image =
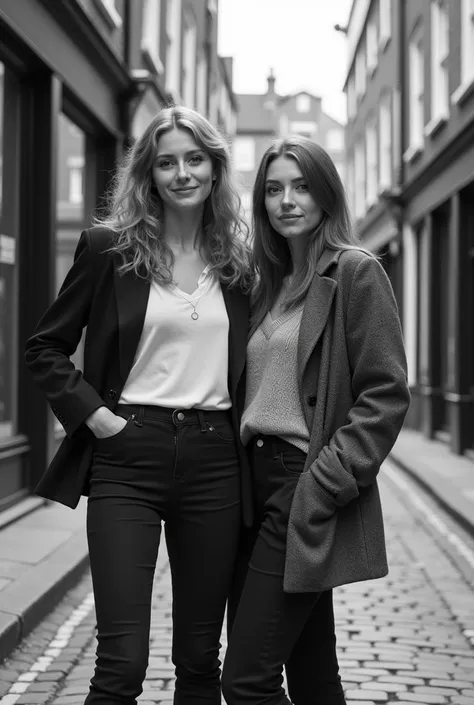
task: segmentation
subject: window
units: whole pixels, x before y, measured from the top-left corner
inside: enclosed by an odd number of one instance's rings
[[[463,84],[474,80],[474,0],[462,0],[462,17],[461,21],[462,33],[461,75],[461,80]]]
[[[366,169],[367,173],[366,180],[366,203],[367,207],[373,206],[377,199],[378,173],[377,148],[377,133],[375,119],[366,126]]]
[[[379,40],[382,50],[384,49],[391,37],[391,10],[392,12],[391,4],[392,6],[391,0],[380,0],[379,9],[380,16],[379,35]]]
[[[365,169],[365,152],[363,140],[359,140],[355,146],[355,217],[358,219],[363,217],[365,213],[365,180],[366,176]]]
[[[422,43],[422,32],[419,28],[412,37],[409,48],[409,115],[410,119],[409,134],[409,148],[405,154],[405,160],[409,161],[422,149],[423,145],[424,113],[424,57]]]
[[[84,192],[83,183],[84,156],[68,156],[67,161],[69,172],[69,202],[73,204],[82,204]]]
[[[356,113],[356,100],[355,79],[355,75],[353,71],[348,79],[347,86],[347,111],[348,119],[352,119]]]
[[[196,85],[197,83],[196,108],[203,116],[207,115],[208,80],[208,65],[206,56],[203,52],[199,58],[197,64]]]
[[[440,0],[432,0],[431,5],[431,119],[426,128],[428,134],[432,134],[441,120],[446,120],[449,112],[448,60],[449,56],[449,24],[447,8]]]
[[[305,94],[301,94],[296,97],[296,108],[297,112],[302,113],[306,113],[310,111],[311,105],[311,101],[310,96]]]
[[[355,215],[355,179],[354,160],[354,156],[350,155],[347,162],[347,170],[345,188],[346,186],[347,197],[351,215]]]
[[[344,151],[344,133],[343,129],[333,128],[328,130],[326,138],[326,149],[330,150],[339,151]]]
[[[180,93],[181,63],[181,16],[182,12],[181,0],[167,0],[167,7],[166,28],[168,43],[166,53],[166,86],[168,91],[172,94],[175,99],[179,99]]]
[[[152,70],[161,75],[164,69],[160,56],[160,27],[161,5],[161,0],[146,0],[144,7],[141,47],[146,56],[146,58],[151,65]]]
[[[236,137],[233,144],[233,151],[235,167],[239,171],[252,171],[255,167],[255,142],[253,138],[249,137]]]
[[[309,121],[295,121],[290,123],[290,133],[294,134],[298,134],[312,138],[314,137],[318,130],[318,126],[317,123]]]
[[[356,99],[358,99],[364,95],[366,88],[366,54],[364,46],[360,45],[357,51],[355,62],[355,79]]]
[[[193,18],[188,17],[184,28],[183,47],[183,99],[186,106],[191,108],[195,108],[196,66],[196,26]]]
[[[369,76],[373,74],[377,66],[378,56],[378,45],[377,26],[374,15],[372,15],[367,24],[366,37],[366,63]]]
[[[385,94],[381,100],[379,110],[379,191],[391,188],[392,178],[392,122],[390,94]]]

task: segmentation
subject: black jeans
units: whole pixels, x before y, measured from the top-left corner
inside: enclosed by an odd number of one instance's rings
[[[260,436],[252,440],[249,452],[254,477],[257,521],[253,536],[247,536],[247,545],[251,551],[250,562],[236,612],[231,619],[231,633],[222,676],[223,694],[228,705],[282,705],[290,703],[282,686],[284,665],[286,672],[289,695],[294,705],[346,705],[338,669],[332,592],[287,594],[283,590],[283,581],[288,520],[295,487],[304,465],[306,456],[302,451],[275,436]]]
[[[140,407],[120,406],[116,412],[130,420],[116,436],[95,441],[87,519],[89,549],[98,628],[97,661],[86,705],[135,705],[142,688],[148,662],[152,586],[163,520],[171,570],[173,598],[173,635],[172,658],[176,668],[175,704],[184,705],[221,705],[219,648],[223,617],[234,565],[241,522],[239,465],[230,416],[227,412],[165,409],[158,407]]]

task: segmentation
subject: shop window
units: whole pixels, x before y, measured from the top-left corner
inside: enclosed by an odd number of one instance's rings
[[[15,187],[12,178],[13,159],[15,159],[14,146],[9,138],[9,130],[11,123],[7,126],[8,117],[5,108],[8,104],[8,87],[13,79],[0,61],[0,442],[13,436],[16,431],[16,377],[15,360],[16,319],[15,315],[16,281],[16,250],[14,200],[11,188]],[[0,482],[0,496],[4,495]]]
[[[56,220],[57,224],[56,235],[56,292],[60,288],[68,271],[72,265],[74,254],[80,234],[85,226],[85,220],[91,215],[84,212],[86,134],[65,115],[61,113],[59,117],[58,133],[57,194]],[[82,342],[72,359],[78,368],[82,367]]]
[[[238,137],[234,140],[233,151],[235,163],[235,168],[239,171],[252,171],[255,167],[255,140],[250,137]]]

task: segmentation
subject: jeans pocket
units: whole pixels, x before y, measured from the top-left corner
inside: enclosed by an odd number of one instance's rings
[[[215,436],[221,440],[232,444],[235,440],[232,427],[229,425],[223,423],[216,426],[211,424],[208,422],[206,423],[207,431],[211,432]]]
[[[290,452],[281,451],[277,454],[277,458],[282,469],[289,475],[295,477],[299,477],[303,471],[304,465],[304,458],[302,458],[300,454],[294,455]]]
[[[135,414],[132,414],[127,417],[121,417],[126,419],[126,423],[122,429],[116,433],[110,436],[99,438],[95,436],[94,443],[95,445],[99,445],[101,446],[108,443],[108,442],[112,443],[118,439],[120,439],[126,432],[135,418]]]

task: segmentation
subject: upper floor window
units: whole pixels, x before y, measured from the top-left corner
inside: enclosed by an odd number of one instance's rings
[[[355,116],[357,107],[356,96],[355,79],[355,75],[353,70],[348,78],[347,87],[347,114],[349,119],[351,119]]]
[[[453,94],[452,99],[454,103],[460,102],[471,90],[474,79],[474,0],[461,0],[461,67],[460,86]]]
[[[112,29],[116,29],[121,27],[123,23],[122,17],[117,10],[115,0],[95,0],[96,5],[105,19]]]
[[[306,113],[310,111],[311,103],[310,97],[305,94],[299,94],[296,99],[296,108],[297,112],[302,113]]]
[[[364,95],[366,88],[366,54],[365,47],[361,44],[357,50],[355,62],[355,77],[356,99]]]
[[[354,196],[354,214],[357,219],[362,218],[365,213],[365,181],[366,177],[365,166],[365,155],[364,142],[360,139],[355,146],[355,165],[354,181],[355,185]]]
[[[420,27],[412,35],[409,46],[409,134],[410,150],[414,153],[423,147],[424,115],[424,55],[422,41],[422,32]],[[413,155],[410,153],[408,159]]]
[[[241,136],[234,139],[233,146],[233,152],[235,167],[237,171],[252,171],[255,167],[255,142],[254,138]]]
[[[377,133],[375,120],[371,120],[367,125],[366,130],[366,170],[367,174],[366,179],[366,205],[369,207],[374,204],[377,199],[378,171],[377,148]]]
[[[379,190],[382,191],[391,187],[392,179],[392,122],[391,97],[388,92],[381,98],[379,110]]]
[[[199,57],[197,62],[196,79],[196,108],[203,116],[207,115],[208,107],[208,63],[205,52],[202,52]]]
[[[164,70],[162,62],[160,58],[160,30],[161,8],[161,0],[145,0],[143,18],[141,47],[152,64],[152,69],[161,75]]]
[[[378,59],[378,34],[376,21],[374,16],[372,15],[367,24],[366,35],[366,60],[367,70],[370,76],[375,71]]]
[[[380,0],[379,7],[379,15],[380,19],[379,30],[379,40],[381,48],[383,49],[391,38],[392,28],[392,21],[391,16],[392,8],[392,4],[391,0]]]
[[[326,149],[333,151],[344,151],[344,130],[341,128],[333,128],[328,130],[326,138]]]
[[[177,97],[180,95],[181,75],[181,28],[182,24],[181,20],[182,6],[181,0],[167,0],[166,26],[167,40],[168,42],[166,52],[166,89]]]
[[[183,99],[186,106],[194,109],[195,103],[196,79],[196,25],[193,18],[189,15],[186,19],[184,28],[183,47]]]
[[[449,78],[448,71],[449,49],[449,23],[447,7],[443,1],[437,0],[431,0],[431,122],[447,118],[449,111]]]

